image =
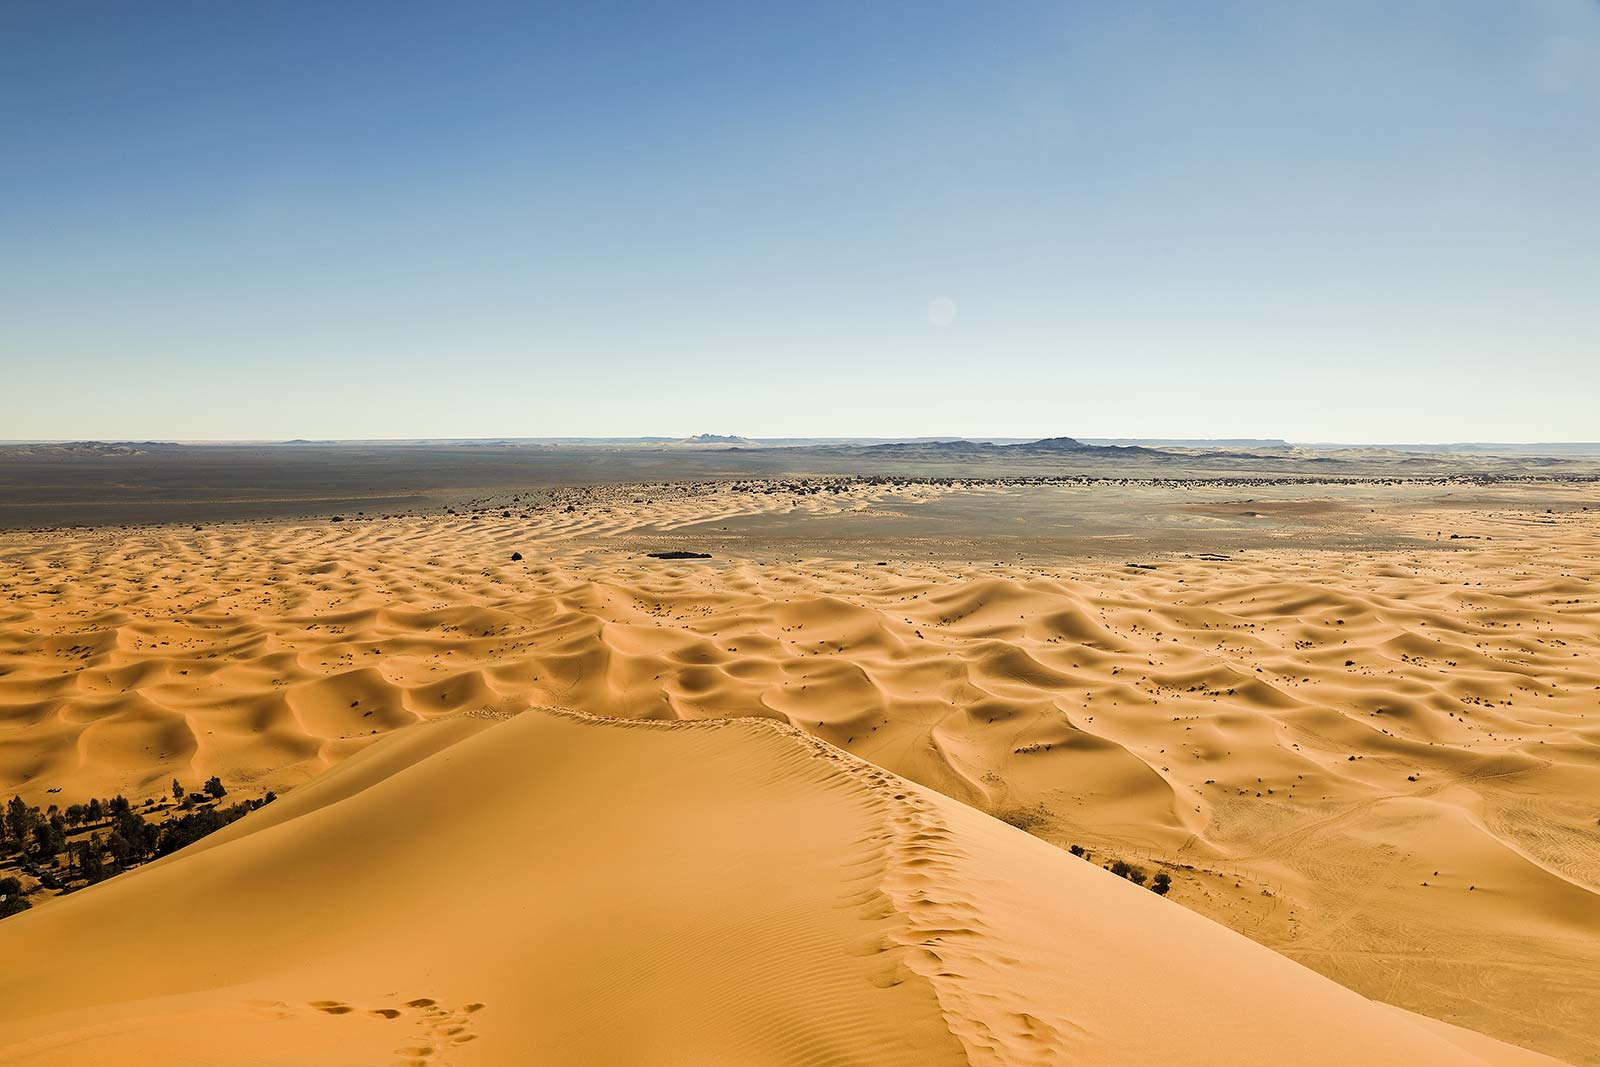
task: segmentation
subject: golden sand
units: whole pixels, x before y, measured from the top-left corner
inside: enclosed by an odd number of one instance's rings
[[[800,505],[817,516],[915,506],[943,491],[871,489],[793,504],[718,493],[578,512],[12,534],[0,558],[0,789],[42,804],[121,792],[138,799],[217,773],[233,788],[290,790],[285,798],[184,854],[0,924],[2,979],[0,1061],[100,1063],[111,1046],[202,1059],[263,1041],[283,1063],[410,1062],[924,1062],[1453,1063],[1522,1061],[1506,1048],[1401,1015],[1378,1000],[1582,1063],[1600,1062],[1600,745],[1600,511],[1473,505],[1381,518],[1390,530],[1451,541],[1407,551],[1264,550],[1215,561],[1171,553],[1043,565],[731,557],[685,562],[650,560],[610,539]],[[840,751],[759,724],[659,732],[519,711],[550,706],[633,720],[778,719]],[[1066,855],[1068,843],[1172,872],[1168,902]],[[1351,988],[1359,997],[1228,933],[1203,915]]]

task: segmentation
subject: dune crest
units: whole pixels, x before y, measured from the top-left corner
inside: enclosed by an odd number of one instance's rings
[[[0,1060],[23,1066],[225,1057],[243,1047],[271,1047],[278,1063],[386,1062],[404,1065],[635,1062],[995,1064],[1096,1063],[1467,1065],[1554,1063],[1485,1040],[1471,1051],[1189,912],[1009,827],[774,722],[628,723],[536,710],[505,721],[464,716],[400,733],[189,851],[0,926],[0,956],[31,961],[0,976]]]

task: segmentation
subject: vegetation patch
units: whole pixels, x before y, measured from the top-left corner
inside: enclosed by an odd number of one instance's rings
[[[1172,883],[1171,876],[1165,871],[1158,871],[1152,878],[1144,869],[1129,863],[1119,858],[1107,857],[1106,861],[1099,864],[1102,868],[1117,876],[1149,889],[1156,894],[1164,896],[1170,891]],[[1068,849],[1073,856],[1094,862],[1092,853],[1079,845],[1074,844]]]
[[[229,792],[215,775],[194,792],[188,792],[176,778],[172,784],[172,800],[149,798],[137,809],[126,797],[96,798],[62,808],[54,803],[43,809],[26,804],[19,795],[9,800],[0,816],[0,919],[31,908],[30,894],[45,891],[67,894],[184,848],[275,799],[274,793],[224,806],[220,803]],[[32,879],[31,888],[22,878]]]

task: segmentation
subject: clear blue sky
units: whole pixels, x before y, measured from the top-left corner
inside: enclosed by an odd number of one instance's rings
[[[1596,0],[1171,3],[1032,2],[775,4],[9,3],[0,14],[0,438],[172,439],[737,433],[746,435],[1271,436],[1305,441],[1600,439],[1600,4]]]

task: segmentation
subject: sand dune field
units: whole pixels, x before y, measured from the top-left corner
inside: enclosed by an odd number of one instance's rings
[[[461,716],[392,735],[280,803],[178,857],[13,923],[5,948],[37,965],[0,977],[8,1063],[79,1065],[113,1062],[239,1062],[238,1049],[263,1049],[250,1062],[319,1064],[726,1063],[1023,1064],[1345,1064],[1530,1065],[1555,1061],[1434,1026],[1358,996],[1214,924],[1005,825],[770,721],[620,722],[533,711],[504,722]],[[55,950],[77,938],[98,946],[92,962]]]
[[[1028,488],[905,484],[785,492],[614,487],[597,496],[465,500],[449,512],[405,517],[18,532],[0,538],[0,790],[40,805],[117,792],[140,799],[215,773],[241,795],[276,789],[282,800],[179,855],[0,923],[0,957],[29,961],[0,977],[0,1062],[100,1064],[111,1047],[214,1063],[233,1041],[271,1038],[281,1062],[445,1062],[1540,1063],[1399,1008],[1581,1064],[1600,1055],[1600,487],[1547,485],[1378,503],[1343,487],[1211,492],[1161,510],[1171,536],[1097,529],[1091,551],[1041,555],[1038,517],[1028,515],[1030,553],[918,517],[1000,509]],[[1066,854],[1069,844],[1172,874],[1167,901]],[[777,720],[639,729],[532,708],[632,720]],[[649,550],[700,547],[711,559],[650,559]],[[1236,1055],[1211,1040],[1228,1026],[1249,1030]],[[808,540],[784,541],[785,520],[804,515]]]

